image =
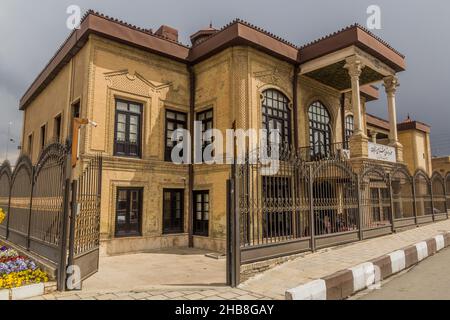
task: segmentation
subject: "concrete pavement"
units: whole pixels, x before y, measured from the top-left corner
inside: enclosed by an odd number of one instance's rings
[[[284,299],[286,291],[314,280],[323,278],[345,269],[351,268],[403,248],[431,238],[441,233],[450,231],[450,220],[444,221],[399,233],[342,246],[318,251],[285,263],[256,276],[250,279],[239,286],[242,289],[257,293],[261,293],[273,299]]]
[[[312,280],[319,279],[343,269],[349,268],[433,237],[444,232],[450,232],[450,220],[395,234],[338,247],[322,250],[315,253],[310,253],[283,264],[256,276],[241,284],[237,290],[222,285],[225,281],[225,261],[206,258],[203,251],[193,251],[189,249],[181,249],[177,251],[158,252],[105,258],[101,259],[100,272],[86,282],[81,292],[55,293],[38,299],[182,299],[192,299],[196,300],[207,299],[284,299],[286,290],[296,287]]]

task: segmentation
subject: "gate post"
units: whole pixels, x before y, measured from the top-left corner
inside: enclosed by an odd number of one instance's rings
[[[357,203],[358,216],[358,234],[360,242],[362,239],[363,241],[363,233],[362,214],[363,216],[362,207],[361,187],[362,186],[361,183],[360,175],[358,174],[356,174],[357,194],[357,198],[358,204]]]
[[[74,248],[75,230],[75,226],[77,211],[77,192],[78,180],[73,180],[72,182],[71,211],[69,218],[70,216],[69,239],[69,245],[68,266],[69,266],[73,265],[74,261]]]
[[[313,192],[314,188],[313,173],[313,167],[311,164],[309,167],[309,197],[310,223],[310,227],[311,247],[311,252],[315,252],[316,248],[315,237],[315,221],[314,216],[315,218],[314,207],[314,196]]]
[[[228,231],[229,235],[228,237],[229,241],[228,243],[227,262],[228,271],[227,274],[227,279],[232,287],[237,287],[240,283],[241,252],[240,247],[240,228],[239,219],[240,215],[239,206],[239,194],[238,185],[236,177],[236,165],[233,165],[232,172],[232,179],[227,182],[227,203],[230,209],[226,211],[229,213],[228,225],[229,225]]]
[[[10,218],[11,206],[11,202],[12,184],[12,173],[11,176],[9,186],[9,190],[8,207],[7,215],[6,228],[6,235],[5,239],[8,240],[9,236],[9,226]]]
[[[64,188],[63,209],[62,216],[60,220],[59,255],[59,263],[57,271],[57,291],[64,291],[66,288],[66,278],[67,256],[67,249],[69,220],[71,183],[72,168],[71,155],[71,147],[69,142],[67,148],[66,160],[64,164]]]
[[[391,173],[388,173],[389,194],[390,200],[390,208],[391,206],[390,215],[391,229],[393,233],[395,233],[394,216],[394,208],[393,193],[392,182],[392,178]]]
[[[68,222],[70,206],[70,191],[71,187],[70,178],[66,178],[65,181],[64,191],[63,208],[63,213],[62,218],[60,222],[60,237],[59,241],[60,257],[59,264],[57,272],[58,272],[57,277],[58,277],[57,286],[58,291],[64,291],[66,288],[66,278],[67,256],[67,234]]]
[[[435,222],[435,208],[434,204],[433,187],[433,182],[431,178],[429,181],[428,189],[430,193],[431,202],[432,218],[433,222]]]
[[[27,236],[26,243],[27,243],[26,248],[29,252],[30,248],[30,240],[31,228],[32,208],[33,196],[35,184],[35,176],[34,178],[35,173],[34,166],[31,171],[31,188],[30,197],[29,212],[28,221]]]
[[[415,175],[412,179],[412,184],[413,202],[413,206],[415,221],[416,227],[418,224],[417,205],[416,202],[416,183]]]

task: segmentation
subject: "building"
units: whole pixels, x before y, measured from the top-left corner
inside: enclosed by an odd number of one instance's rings
[[[434,171],[437,171],[444,175],[449,172],[450,172],[450,156],[445,156],[441,157],[436,157],[432,158],[432,166]]]
[[[433,172],[432,159],[431,160],[430,126],[422,122],[414,121],[409,116],[406,120],[398,124],[397,128],[399,141],[404,148],[403,154],[404,160],[410,172],[413,174],[418,170],[422,170],[431,176]],[[389,122],[385,120],[367,113],[368,136],[373,143],[384,144],[389,144],[389,134],[390,126]]]
[[[395,95],[398,84],[397,74],[406,68],[404,56],[360,25],[354,25],[306,45],[299,47],[241,20],[236,20],[220,30],[209,27],[192,34],[192,47],[178,43],[178,31],[165,25],[153,32],[89,11],[83,19],[79,30],[75,30],[57,52],[20,101],[20,108],[24,113],[22,148],[35,162],[41,150],[49,141],[70,139],[73,118],[85,118],[96,122],[99,126],[82,128],[80,135],[78,173],[85,162],[100,153],[103,157],[101,236],[103,254],[117,254],[176,246],[192,246],[225,252],[227,227],[226,212],[226,182],[231,173],[231,165],[176,165],[169,160],[173,145],[169,138],[174,129],[187,128],[192,131],[194,120],[202,121],[203,128],[216,128],[222,131],[232,128],[263,128],[274,124],[283,131],[283,143],[306,149],[310,157],[325,150],[348,150],[353,166],[358,168],[368,161],[376,161],[386,167],[411,161],[409,151],[402,148],[403,125],[397,126]],[[366,104],[378,97],[375,84],[384,84],[388,97],[389,121],[376,121],[366,113]],[[375,146],[369,147],[375,139],[371,127],[383,131]],[[416,123],[413,134],[424,129]],[[381,147],[390,156],[376,152]]]

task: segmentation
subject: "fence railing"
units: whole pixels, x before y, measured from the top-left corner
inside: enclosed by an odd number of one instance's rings
[[[366,161],[356,170],[343,150],[337,145],[320,156],[304,148],[299,150],[283,149],[280,154],[277,171],[267,170],[267,162],[255,160],[256,151],[244,163],[235,165],[233,170],[234,174],[232,181],[236,219],[232,220],[239,240],[235,250],[239,252],[239,264],[246,264],[283,256],[299,253],[380,236],[424,224],[449,218],[450,205],[450,173],[445,177],[436,171],[430,178],[424,171],[417,171],[414,175],[410,174],[406,166],[398,164],[381,165],[375,161]]]
[[[52,143],[43,149],[36,164],[32,165],[30,158],[26,155],[20,156],[13,171],[9,162],[5,161],[0,167],[0,207],[6,216],[0,223],[0,240],[5,240],[52,263],[57,271],[58,288],[62,291],[65,287],[66,269],[69,258],[78,263],[81,271],[82,280],[96,271],[98,267],[98,261],[100,214],[100,206],[102,159],[99,155],[89,162],[82,175],[78,177],[79,183],[77,189],[77,180],[72,181],[70,157],[70,147],[57,143]]]

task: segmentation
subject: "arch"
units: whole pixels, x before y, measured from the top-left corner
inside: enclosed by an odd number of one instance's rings
[[[309,132],[309,142],[310,152],[312,157],[318,157],[326,156],[330,155],[331,151],[332,139],[332,118],[330,114],[329,110],[320,100],[316,100],[309,105],[308,110]]]
[[[344,123],[344,147],[347,149],[349,149],[349,145],[350,137],[353,135],[354,131],[354,118],[353,114],[348,114],[345,116]]]
[[[333,234],[358,230],[358,193],[357,176],[348,165],[340,161],[315,162],[316,167],[313,171],[313,189],[314,193],[313,197],[314,215],[314,228],[316,235]],[[341,205],[345,203],[344,207]]]
[[[32,188],[33,167],[30,158],[23,154],[18,160],[13,173],[12,178],[11,188],[10,205],[8,226],[9,234],[9,238],[13,242],[25,248],[28,246],[27,240],[27,236],[29,224],[29,218]]]
[[[389,226],[391,225],[391,206],[390,199],[391,195],[389,183],[389,178],[385,170],[381,166],[375,165],[367,165],[362,171],[360,181],[360,193],[362,217],[362,228],[366,230]]]
[[[0,237],[6,238],[7,234],[7,230],[8,210],[10,191],[11,183],[11,167],[9,162],[5,161],[0,168],[0,207],[5,215],[5,218],[0,223]]]
[[[426,173],[422,170],[417,170],[414,176],[414,181],[416,200],[416,205],[417,215],[420,216],[428,215],[432,215],[432,208],[431,187],[431,183],[429,178]]]
[[[59,244],[60,222],[62,217],[66,161],[68,153],[67,147],[59,143],[54,143],[49,145],[43,150],[35,167],[33,179],[33,199],[31,206],[30,229],[30,236],[41,241],[41,243],[47,243],[55,246]],[[38,204],[33,200],[39,198]]]
[[[35,167],[33,181],[35,183],[37,178],[39,177],[40,173],[46,166],[53,165],[64,165],[64,163],[68,154],[68,148],[64,145],[60,143],[52,143],[45,148],[41,153],[39,157],[38,161]]]
[[[446,194],[447,210],[450,210],[450,172],[448,172],[445,179]]]
[[[439,172],[435,171],[432,175],[431,180],[431,187],[433,198],[433,209],[435,214],[443,214],[447,212],[446,205],[445,183],[445,179],[444,178]]]
[[[413,190],[413,178],[410,174],[407,168],[403,166],[399,166],[392,172],[391,177],[391,183],[393,206],[393,215],[394,219],[414,218],[414,208],[413,201],[414,203]]]
[[[292,120],[293,116],[289,98],[281,91],[277,89],[267,89],[261,92],[262,97],[261,104],[262,124],[262,128],[268,131],[272,129],[278,129],[281,133],[282,144],[291,146],[293,125]]]

